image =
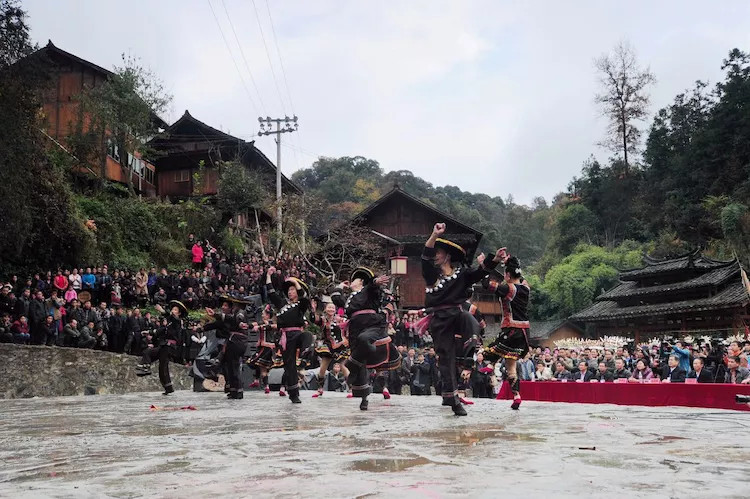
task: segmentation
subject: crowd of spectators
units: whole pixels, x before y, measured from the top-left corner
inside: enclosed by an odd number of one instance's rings
[[[254,252],[232,260],[205,241],[197,241],[191,236],[186,245],[191,255],[192,267],[178,270],[158,269],[111,269],[106,265],[48,271],[23,280],[14,275],[0,285],[0,342],[87,348],[140,355],[164,319],[153,307],[178,298],[191,310],[218,306],[221,295],[239,297],[259,296],[265,304],[265,272],[271,265],[278,270],[271,278],[277,289],[288,276],[299,277],[315,289],[320,280],[305,256],[285,254],[264,257]],[[604,348],[595,346],[582,348],[535,348],[518,363],[518,376],[524,381],[593,382],[683,382],[692,378],[701,383],[750,383],[748,364],[750,341],[734,341],[727,345],[720,340],[689,343],[678,341]],[[413,396],[441,393],[437,359],[429,332],[419,335],[415,329],[416,314],[392,314],[389,331],[404,360],[398,370],[372,375],[376,392],[386,386],[392,393],[410,392]],[[480,349],[472,358],[464,360],[458,386],[476,397],[495,397],[505,372],[505,362],[488,363]],[[205,341],[200,331],[187,330],[176,361],[191,362]],[[339,367],[333,364],[330,383],[337,390],[346,384]]]

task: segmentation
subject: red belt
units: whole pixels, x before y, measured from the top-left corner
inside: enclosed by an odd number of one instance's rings
[[[281,328],[281,332],[282,334],[280,340],[280,344],[282,348],[282,350],[286,350],[287,338],[286,333],[288,332],[299,331],[303,331],[302,327],[288,327],[286,328]]]

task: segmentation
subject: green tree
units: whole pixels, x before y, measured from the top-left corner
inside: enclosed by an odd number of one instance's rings
[[[133,175],[137,161],[137,155],[146,156],[151,152],[146,147],[147,141],[162,130],[164,123],[158,115],[166,111],[172,97],[166,93],[162,84],[152,72],[142,66],[135,57],[122,55],[123,66],[116,66],[106,81],[82,92],[80,96],[79,117],[74,133],[69,139],[78,157],[90,161],[99,158],[94,164],[99,164],[102,179],[106,178],[105,173],[107,149],[118,150],[123,173],[128,182],[129,191],[134,194]]]

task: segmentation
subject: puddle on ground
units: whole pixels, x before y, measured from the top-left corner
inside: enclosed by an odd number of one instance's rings
[[[372,472],[376,473],[383,472],[401,472],[417,466],[421,466],[429,464],[440,464],[423,457],[417,457],[415,458],[380,458],[354,461],[350,466],[349,469],[356,471]]]
[[[637,445],[647,445],[660,444],[668,442],[683,440],[687,440],[687,437],[673,436],[661,436],[653,440],[642,442],[635,443]]]
[[[545,438],[527,433],[522,433],[510,432],[500,428],[494,429],[451,429],[410,433],[404,436],[422,439],[427,438],[440,441],[445,444],[451,445],[468,446],[476,445],[484,440],[491,439],[511,440],[529,442],[545,442]]]

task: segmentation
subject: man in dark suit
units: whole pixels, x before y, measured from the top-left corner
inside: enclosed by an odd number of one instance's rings
[[[614,374],[609,371],[606,361],[601,361],[598,366],[598,371],[592,379],[598,382],[614,382]]]
[[[698,357],[693,360],[693,368],[688,374],[687,378],[696,378],[698,383],[714,383],[713,374],[710,370],[705,368],[704,361],[702,358]]]
[[[589,382],[593,379],[594,375],[591,371],[588,370],[588,365],[586,361],[580,361],[578,365],[579,369],[578,373],[574,374],[573,379],[576,382]]]
[[[679,367],[679,358],[675,355],[670,355],[668,359],[668,366],[663,370],[662,377],[662,382],[683,383],[685,382],[686,374],[685,370]]]

